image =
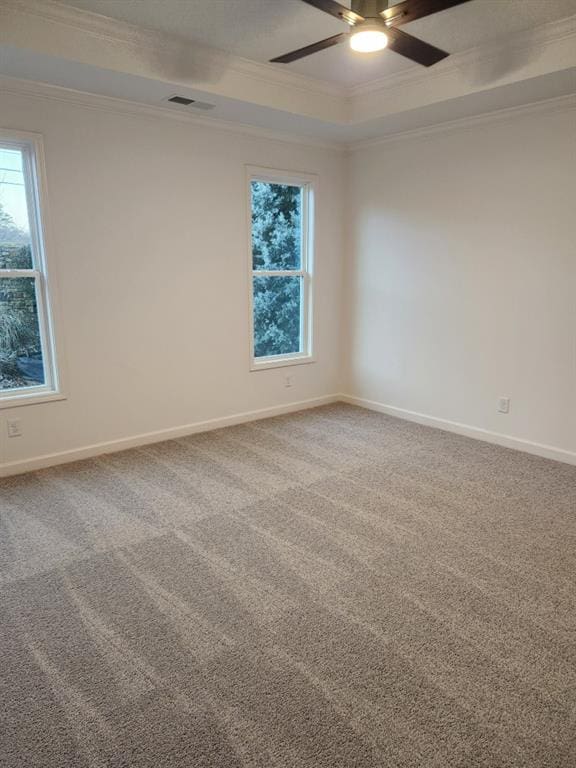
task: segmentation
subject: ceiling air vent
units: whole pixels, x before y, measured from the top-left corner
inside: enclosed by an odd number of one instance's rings
[[[186,97],[177,95],[172,96],[167,98],[167,101],[178,105],[185,106],[189,106],[196,109],[206,110],[210,110],[214,108],[214,104],[211,104]]]
[[[168,98],[168,101],[178,104],[187,106],[195,103],[196,100],[185,97],[175,95]]]

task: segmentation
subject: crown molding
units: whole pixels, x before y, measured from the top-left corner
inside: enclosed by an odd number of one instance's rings
[[[281,69],[270,64],[258,62],[237,56],[176,36],[132,24],[51,0],[2,0],[2,10],[26,14],[51,23],[56,23],[103,40],[129,45],[133,47],[152,49],[165,48],[169,44],[191,48],[202,57],[209,61],[223,65],[229,70],[277,87],[291,87],[308,93],[325,95],[340,98],[345,97],[345,89],[337,84]]]
[[[523,31],[488,45],[479,46],[457,53],[451,54],[448,58],[429,69],[415,67],[348,88],[346,93],[350,100],[375,94],[389,93],[393,90],[426,84],[477,65],[490,63],[499,59],[503,54],[518,53],[529,51],[542,50],[554,43],[567,39],[576,38],[576,13],[571,16],[544,24],[537,28]]]
[[[307,137],[297,134],[282,132],[214,117],[207,114],[192,113],[178,110],[169,107],[150,105],[118,98],[100,95],[49,84],[16,78],[0,76],[0,95],[21,96],[69,104],[80,108],[96,110],[132,117],[155,119],[166,119],[212,129],[292,144],[318,148],[340,153],[346,151],[345,143]]]
[[[21,96],[68,104],[84,109],[97,110],[113,114],[139,118],[169,120],[227,132],[256,137],[279,142],[317,148],[338,153],[351,153],[375,147],[407,141],[426,140],[438,135],[471,130],[479,126],[510,122],[527,116],[560,113],[576,111],[576,93],[513,107],[500,109],[471,116],[356,142],[341,142],[329,141],[271,130],[255,126],[231,122],[205,115],[182,112],[166,107],[148,105],[32,81],[0,76],[0,95]]]
[[[406,141],[426,140],[437,135],[472,130],[479,126],[505,123],[529,116],[536,115],[562,113],[576,110],[576,93],[512,107],[507,107],[471,116],[434,124],[420,128],[408,130],[371,139],[347,143],[346,148],[350,153],[384,145],[393,144]]]

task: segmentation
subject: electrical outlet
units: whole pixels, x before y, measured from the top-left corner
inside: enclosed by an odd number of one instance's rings
[[[293,385],[293,377],[292,375],[289,375],[285,376],[285,387],[287,388],[291,388]]]
[[[19,437],[23,435],[21,421],[20,419],[7,419],[7,432],[9,438]]]
[[[498,412],[504,414],[508,414],[510,409],[510,397],[500,397],[498,400]]]

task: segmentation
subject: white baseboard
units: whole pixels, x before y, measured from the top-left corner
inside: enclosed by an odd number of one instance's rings
[[[341,394],[339,399],[344,402],[371,410],[383,413],[406,420],[429,426],[516,450],[570,464],[576,465],[576,453],[556,447],[538,443],[448,420],[349,395]]]
[[[0,478],[37,470],[154,443],[289,413],[338,402],[343,402],[436,428],[569,464],[576,465],[576,453],[552,446],[541,444],[472,426],[427,415],[346,394],[335,394],[227,416],[168,429],[155,431],[117,440],[94,444],[80,448],[8,463],[0,466]]]
[[[77,449],[43,455],[29,459],[11,462],[0,466],[0,478],[94,457],[99,455],[117,452],[144,445],[183,437],[193,434],[249,422],[338,402],[341,396],[334,394],[297,402],[222,417],[173,428],[146,433],[126,438],[94,444]]]

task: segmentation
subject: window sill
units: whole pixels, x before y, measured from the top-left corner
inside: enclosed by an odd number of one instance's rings
[[[273,357],[265,358],[260,362],[253,359],[251,362],[250,368],[251,372],[270,369],[274,368],[287,367],[298,365],[308,364],[316,362],[315,357],[308,355],[304,356],[292,357]]]
[[[26,394],[20,393],[16,393],[9,395],[4,395],[0,396],[0,410],[45,403],[56,401],[61,401],[67,399],[65,395],[61,392],[48,391],[40,392],[37,391]]]

